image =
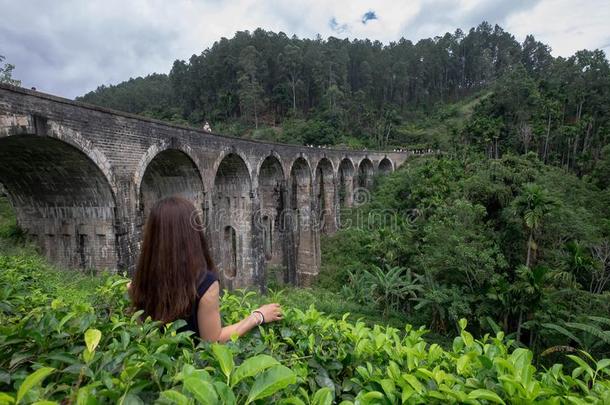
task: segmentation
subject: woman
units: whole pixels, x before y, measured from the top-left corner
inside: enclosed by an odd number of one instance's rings
[[[132,282],[129,287],[129,293],[135,310],[143,310],[145,315],[165,323],[183,319],[187,322],[185,329],[193,331],[204,340],[216,342],[226,342],[234,335],[242,336],[257,325],[282,319],[281,307],[277,304],[263,305],[240,322],[222,328],[219,307],[219,288],[218,276],[210,254],[204,233],[201,220],[192,203],[180,197],[170,197],[157,202],[150,212],[146,222],[138,265]]]

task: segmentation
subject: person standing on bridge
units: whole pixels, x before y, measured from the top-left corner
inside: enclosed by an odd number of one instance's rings
[[[222,328],[219,306],[219,296],[220,290],[217,272],[209,251],[208,245],[203,232],[202,222],[193,204],[187,200],[179,197],[169,197],[157,202],[150,212],[146,222],[138,264],[133,280],[128,286],[129,293],[134,310],[144,310],[144,316],[167,323],[183,318],[187,323],[184,330],[191,330],[202,339],[214,342],[226,342],[234,335],[242,336],[255,327],[262,324],[282,320],[282,313],[280,305],[275,303],[263,305],[241,321]]]

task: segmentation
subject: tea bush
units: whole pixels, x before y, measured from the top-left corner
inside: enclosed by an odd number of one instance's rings
[[[511,349],[512,345],[501,333],[476,339],[466,329],[466,321],[460,321],[461,332],[449,350],[426,342],[424,329],[367,326],[363,321],[350,322],[348,313],[341,319],[331,319],[311,306],[307,311],[285,307],[285,321],[260,327],[246,336],[223,345],[201,342],[186,332],[176,333],[182,322],[164,325],[148,320],[140,322],[139,313],[129,314],[126,292],[127,279],[119,276],[99,275],[94,295],[86,292],[93,282],[85,283],[84,293],[75,300],[73,287],[46,281],[72,278],[70,273],[55,273],[38,260],[21,256],[0,256],[0,404],[26,403],[127,404],[155,403],[160,404],[222,403],[226,404],[273,403],[290,404],[327,404],[462,403],[477,404],[528,403],[539,401],[550,403],[610,403],[610,358],[596,361],[584,352],[569,356],[573,368],[569,370],[559,363],[547,369],[536,368],[531,351],[523,348]],[[254,293],[238,291],[222,295],[221,306],[224,322],[234,322],[249,313],[257,298]]]

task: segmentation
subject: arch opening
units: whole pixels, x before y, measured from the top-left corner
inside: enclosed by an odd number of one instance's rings
[[[223,237],[222,256],[223,256],[221,261],[224,265],[223,270],[224,276],[230,279],[234,279],[237,275],[237,247],[238,245],[237,240],[237,236],[235,230],[232,226],[226,226],[224,230]]]
[[[285,251],[282,241],[284,240],[283,235],[285,228],[284,219],[284,212],[286,205],[286,185],[284,173],[281,163],[275,156],[269,156],[263,162],[259,171],[259,193],[261,214],[260,216],[261,220],[260,227],[262,231],[263,241],[263,253],[267,263],[273,265],[282,265],[285,259]]]
[[[289,187],[290,193],[290,229],[292,230],[294,249],[294,270],[289,273],[289,283],[306,284],[309,276],[314,275],[318,273],[318,244],[316,240],[316,233],[313,225],[311,216],[312,178],[309,163],[303,158],[297,158],[292,166],[290,174],[290,183]]]
[[[191,201],[198,210],[203,210],[204,200],[204,189],[203,182],[197,167],[191,158],[185,153],[179,150],[171,149],[167,149],[156,155],[149,163],[144,173],[140,187],[140,213],[142,217],[141,224],[144,224],[147,217],[151,209],[157,201],[170,196],[178,195]]]
[[[393,165],[391,161],[386,157],[379,162],[378,168],[378,172],[383,175],[386,175],[392,172],[393,172]]]
[[[374,169],[372,162],[368,158],[364,158],[360,163],[358,169],[358,188],[364,188],[368,190],[372,188],[373,181]]]
[[[256,284],[255,276],[257,272],[252,254],[252,216],[251,181],[247,166],[242,158],[238,154],[230,153],[221,160],[214,179],[214,186],[212,194],[211,220],[208,229],[208,234],[211,241],[213,255],[217,265],[223,285],[230,289],[243,287]],[[229,227],[233,231],[226,231]]]
[[[110,184],[101,169],[83,152],[69,144],[57,139],[43,136],[16,135],[0,139],[0,180],[15,212],[17,224],[37,243],[41,251],[53,262],[63,267],[86,269],[117,269],[119,261],[115,225],[115,198]]]
[[[325,233],[332,233],[336,231],[335,216],[335,190],[332,163],[327,158],[323,158],[319,162],[316,169],[316,182],[315,205],[317,213],[316,219],[319,221],[321,231]]]
[[[272,260],[274,252],[273,230],[272,222],[269,217],[270,216],[263,216],[261,221],[261,225],[263,236],[263,251],[265,260],[270,261]]]
[[[347,208],[352,207],[353,203],[354,175],[354,166],[350,159],[344,158],[341,162],[339,166],[338,172],[339,182],[339,201],[340,207],[344,207]]]

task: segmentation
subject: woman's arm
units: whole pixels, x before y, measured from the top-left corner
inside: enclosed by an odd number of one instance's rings
[[[251,314],[244,319],[234,324],[222,328],[219,306],[219,282],[214,282],[199,301],[197,315],[198,325],[200,332],[200,337],[205,340],[215,342],[226,342],[234,335],[242,336],[259,324],[259,320],[256,314]],[[265,323],[276,321],[282,319],[281,307],[277,304],[268,304],[257,309],[263,314]]]

